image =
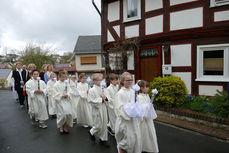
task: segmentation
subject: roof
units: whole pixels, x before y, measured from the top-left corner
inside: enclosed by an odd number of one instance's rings
[[[0,69],[0,79],[5,78],[3,79],[7,79],[9,75],[12,70],[10,69]]]
[[[87,36],[79,36],[77,42],[75,46],[74,53],[77,54],[88,54],[97,53],[101,53],[101,35],[91,35]]]

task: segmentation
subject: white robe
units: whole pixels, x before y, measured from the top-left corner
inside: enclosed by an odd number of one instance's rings
[[[128,89],[124,87],[122,87],[118,92],[116,96],[115,105],[117,106],[115,106],[117,114],[117,118],[115,126],[115,137],[117,142],[118,148],[120,148],[126,151],[128,152],[126,153],[141,153],[141,134],[140,130],[139,119],[137,118],[132,118],[127,115],[123,110],[123,106],[128,103],[132,102],[135,98],[135,94],[133,90],[132,89]]]
[[[55,94],[54,85],[56,82],[52,80],[49,80],[47,84],[48,101],[48,106],[49,114],[51,115],[55,115],[56,113],[56,105],[54,97]]]
[[[68,83],[67,86],[67,92],[66,90],[66,86],[65,82],[63,82],[59,80],[59,81],[56,82],[54,86],[55,93],[54,97],[56,102],[56,106],[57,120],[57,127],[60,128],[66,123],[68,126],[72,127],[73,125],[72,109],[71,104],[72,95],[73,93]],[[64,95],[67,94],[68,96],[68,98],[63,98],[63,94]]]
[[[105,103],[102,103],[102,97],[101,97],[103,93],[102,92],[102,88],[98,86],[94,85],[89,91],[88,96],[89,103],[91,104],[92,108],[93,123],[94,125],[92,129],[90,130],[91,134],[96,136],[100,138],[103,141],[107,141],[108,139],[107,122],[108,124],[107,111]]]
[[[108,99],[108,106],[107,104],[108,108],[107,106],[108,111],[109,119],[110,126],[113,132],[115,131],[115,124],[117,117],[114,107],[115,105],[115,101],[116,95],[118,91],[118,85],[114,86],[115,85],[110,84],[108,88],[106,90],[106,96]]]
[[[93,124],[92,119],[92,115],[91,110],[92,112],[91,106],[88,101],[88,92],[87,94],[88,88],[88,84],[86,83],[81,83],[81,82],[77,84],[77,89],[79,94],[79,98],[77,108],[77,123],[80,124],[84,125],[84,124],[92,126]]]
[[[32,102],[30,93],[27,88],[28,84],[31,84],[29,82],[33,80],[31,79],[30,79],[26,82],[25,87],[27,95],[28,103],[28,113],[30,116],[30,117],[34,116],[35,112],[34,111],[34,106]]]
[[[159,152],[158,146],[156,133],[153,121],[151,118],[142,117],[144,118],[140,121],[141,134],[142,138],[142,151],[147,152]],[[139,103],[144,107],[142,108],[149,107],[150,104],[151,105],[149,96],[146,94],[144,94],[140,93],[137,98]],[[146,111],[145,113],[147,113]]]
[[[73,92],[72,101],[71,105],[72,103],[72,109],[73,119],[76,119],[77,117],[77,108],[79,97],[78,91],[77,88],[77,83],[72,81],[71,79],[70,82],[70,86]]]
[[[44,81],[42,80],[39,81],[40,86],[40,90],[44,93],[43,94],[35,93],[36,90],[38,90],[38,80],[30,79],[26,84],[26,90],[29,96],[28,98],[30,99],[29,102],[29,110],[33,117],[34,114],[35,119],[40,121],[44,121],[48,119],[48,114],[46,105],[45,101],[46,91],[46,85]]]

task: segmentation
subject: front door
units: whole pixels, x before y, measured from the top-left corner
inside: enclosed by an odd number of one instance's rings
[[[160,67],[161,63],[160,56],[160,48],[158,47],[154,47],[150,48],[144,48],[140,50],[140,78],[141,80],[145,80],[149,82],[151,82],[155,79],[154,78],[160,75]]]

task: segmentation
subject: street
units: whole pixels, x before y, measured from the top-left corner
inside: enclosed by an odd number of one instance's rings
[[[0,153],[117,153],[116,144],[114,137],[109,136],[109,141],[111,146],[110,148],[106,148],[98,143],[98,141],[94,143],[89,138],[88,129],[79,126],[75,126],[70,129],[70,134],[66,135],[60,135],[56,127],[56,119],[50,119],[47,121],[48,127],[47,129],[41,129],[37,127],[32,126],[28,115],[27,114],[26,109],[20,109],[19,104],[14,101],[11,91],[7,90],[0,90]],[[155,123],[158,139],[159,149],[161,153],[229,153],[229,143],[219,141],[212,138],[166,125],[159,123]]]

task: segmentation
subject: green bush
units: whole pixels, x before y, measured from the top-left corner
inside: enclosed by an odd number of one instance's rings
[[[152,96],[151,90],[156,88],[158,90],[158,94],[155,96],[154,103],[157,105],[168,107],[172,107],[179,106],[182,104],[183,104],[187,94],[187,89],[184,82],[179,78],[181,77],[173,76],[168,76],[164,77],[159,77],[155,78],[153,82],[150,83],[150,86],[149,95]]]
[[[196,96],[186,98],[184,104],[180,107],[187,109],[189,109],[195,111],[204,113],[211,116],[218,117],[229,118],[229,107],[228,96],[227,92],[223,91],[224,92],[217,91],[217,93],[215,96],[208,98],[205,96],[200,96],[196,97]]]
[[[222,117],[229,118],[229,108],[228,93],[225,91],[220,92],[220,91],[217,90],[217,94],[213,97],[209,98],[209,101],[211,105],[213,111],[211,112],[213,113],[220,117]]]

